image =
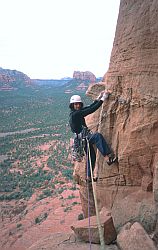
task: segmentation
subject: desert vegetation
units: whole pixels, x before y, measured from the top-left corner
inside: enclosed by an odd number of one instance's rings
[[[73,182],[72,177],[73,168],[71,161],[69,141],[72,134],[68,126],[69,114],[69,110],[68,106],[71,93],[65,94],[65,87],[39,86],[34,86],[30,87],[25,87],[10,91],[0,91],[0,104],[1,108],[0,113],[1,118],[0,137],[0,201],[17,199],[29,199],[37,189],[39,192],[38,200],[61,193],[64,184],[67,180]],[[82,91],[80,94],[85,95]]]

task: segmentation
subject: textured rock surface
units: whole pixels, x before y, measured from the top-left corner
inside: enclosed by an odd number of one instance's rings
[[[155,204],[155,208],[157,219],[158,217],[158,154],[156,154],[155,159],[155,165],[154,176],[153,187],[153,191]],[[158,219],[157,221],[156,227],[153,237],[153,239],[156,243],[158,248]]]
[[[117,238],[117,242],[121,250],[150,250],[155,250],[157,249],[152,240],[148,235],[140,224],[136,222],[132,225],[129,223],[123,227],[120,233]]]
[[[29,250],[57,250],[66,250],[64,249],[72,250],[76,249],[81,250],[85,250],[89,249],[90,246],[89,243],[85,243],[79,240],[72,234],[56,233],[58,234],[53,234],[44,239],[43,239],[30,247]],[[110,246],[106,246],[106,250],[118,250],[118,249],[116,245],[112,245]],[[94,250],[98,250],[100,249],[100,245],[95,244],[91,244],[91,248]]]
[[[90,216],[92,217],[79,221],[71,226],[72,230],[74,231],[78,238],[85,241],[85,242],[89,242],[96,243],[96,244],[100,243],[99,231],[98,228],[97,217],[95,216]],[[102,233],[104,236],[105,245],[106,244],[110,244],[115,241],[117,236],[116,231],[114,227],[113,220],[111,216],[111,215],[107,209],[103,208],[100,213],[99,216],[100,223],[102,228]],[[90,228],[90,232],[89,230]]]
[[[158,1],[152,0],[121,0],[119,13],[114,42],[108,71],[105,75],[102,84],[91,85],[86,94],[94,98],[102,88],[110,88],[113,92],[109,99],[98,112],[88,117],[87,121],[91,125],[102,119],[102,122],[96,129],[103,134],[114,151],[118,156],[119,164],[112,167],[107,166],[102,156],[98,152],[96,165],[100,179],[97,184],[97,195],[100,209],[103,205],[112,210],[117,228],[129,220],[138,221],[142,223],[148,231],[153,230],[155,225],[155,205],[153,199],[153,177],[156,164],[155,158],[158,151],[158,74]],[[155,197],[157,197],[157,190],[155,190]],[[126,206],[123,206],[125,200]]]
[[[95,210],[94,197],[93,198],[92,184],[86,182],[86,161],[85,157],[84,157],[82,162],[76,162],[75,165],[73,175],[74,180],[78,185],[79,183],[79,190],[80,198],[82,206],[82,210],[85,218],[89,217],[87,216],[92,216],[96,214]],[[87,210],[87,206],[89,207]]]
[[[84,80],[83,81],[87,80],[94,83],[96,80],[96,79],[95,75],[91,72],[87,71],[83,72],[79,71],[74,71],[73,76],[73,78],[80,80]]]
[[[104,109],[103,112],[108,108],[108,114],[106,122],[101,123],[100,130],[106,137],[119,157],[119,173],[124,179],[124,185],[139,186],[143,183],[143,178],[152,178],[153,174],[153,162],[155,155],[158,150],[158,86],[157,82],[158,78],[158,31],[158,25],[157,21],[158,13],[158,1],[129,1],[121,0],[120,9],[113,48],[110,61],[109,69],[104,79],[105,83],[110,83],[113,90],[113,95]]]

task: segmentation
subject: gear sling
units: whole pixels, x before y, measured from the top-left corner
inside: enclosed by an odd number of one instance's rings
[[[72,159],[75,161],[81,162],[86,151],[86,138],[89,132],[89,130],[85,127],[84,126],[82,130],[79,134],[75,133],[74,134],[74,141],[72,147]]]

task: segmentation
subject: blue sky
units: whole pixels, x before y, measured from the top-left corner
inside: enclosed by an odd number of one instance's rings
[[[1,12],[0,17],[0,67],[19,70],[23,72],[32,78],[49,79],[59,79],[63,77],[72,77],[74,70],[85,71],[91,71],[98,77],[104,75],[108,69],[109,62],[115,33],[119,9],[120,0],[33,0],[0,0],[0,8]]]

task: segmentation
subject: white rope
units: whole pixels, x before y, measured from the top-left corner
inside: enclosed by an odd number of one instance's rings
[[[105,244],[104,240],[103,229],[100,222],[99,212],[98,207],[96,193],[96,189],[95,191],[93,176],[92,165],[91,161],[90,148],[88,139],[87,138],[88,153],[89,159],[90,169],[91,175],[92,185],[94,200],[96,213],[97,223],[99,234],[100,242],[101,246],[100,248],[101,250],[105,250]]]

